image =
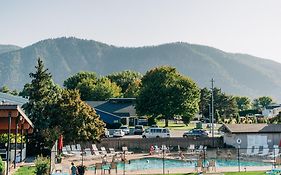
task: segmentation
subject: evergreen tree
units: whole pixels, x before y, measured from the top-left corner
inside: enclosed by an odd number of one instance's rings
[[[27,86],[26,93],[29,99],[27,103],[23,105],[25,112],[30,119],[34,125],[34,130],[31,139],[31,145],[35,146],[35,151],[39,151],[45,146],[46,138],[47,140],[45,133],[49,130],[50,122],[50,116],[48,115],[49,111],[47,110],[47,106],[50,105],[56,101],[57,89],[53,82],[51,78],[52,77],[50,73],[48,73],[48,69],[45,69],[44,66],[43,61],[39,58],[35,67],[35,73],[31,73],[29,74],[32,79],[31,83]]]

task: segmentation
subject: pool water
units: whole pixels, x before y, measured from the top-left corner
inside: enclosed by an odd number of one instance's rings
[[[163,160],[159,158],[145,158],[141,159],[131,160],[130,163],[125,165],[126,170],[137,170],[154,169],[158,169],[163,167]],[[165,159],[164,164],[165,164],[165,168],[194,168],[195,166],[195,161],[190,162],[186,161],[178,160]],[[216,167],[229,167],[238,166],[238,164],[237,160],[216,160]],[[268,163],[256,162],[252,162],[240,161],[240,165],[241,167],[246,166],[269,166],[272,165]],[[118,169],[122,169],[124,168],[124,164],[122,163],[118,163],[117,168]]]

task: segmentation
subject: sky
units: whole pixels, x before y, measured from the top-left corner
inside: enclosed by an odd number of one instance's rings
[[[118,46],[134,47],[163,44],[178,41],[211,46],[228,52],[241,53],[245,53],[281,62],[281,0],[161,0],[54,0],[0,0],[0,44],[12,44],[24,47],[44,39],[68,36],[94,40]]]

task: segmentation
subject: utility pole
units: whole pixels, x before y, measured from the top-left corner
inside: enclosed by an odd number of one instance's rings
[[[210,106],[212,106],[211,111],[211,115],[212,129],[212,134],[213,146],[214,148],[214,80],[212,77],[211,82],[212,97],[211,95],[212,98],[211,101],[212,105]]]

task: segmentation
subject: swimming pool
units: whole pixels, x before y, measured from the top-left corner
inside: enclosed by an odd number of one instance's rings
[[[162,168],[163,164],[163,160],[160,158],[142,158],[144,159],[139,159],[131,160],[130,163],[125,165],[126,170],[140,170],[153,169],[157,169]],[[190,162],[186,161],[169,159],[165,159],[164,164],[165,164],[165,168],[171,169],[172,168],[194,168],[195,166],[195,161]],[[216,167],[233,167],[238,166],[238,164],[237,160],[216,160]],[[269,166],[272,164],[268,163],[258,162],[254,162],[240,161],[240,165],[241,167],[252,166]],[[122,163],[118,163],[117,168],[118,169],[122,169],[124,168],[124,164]]]

